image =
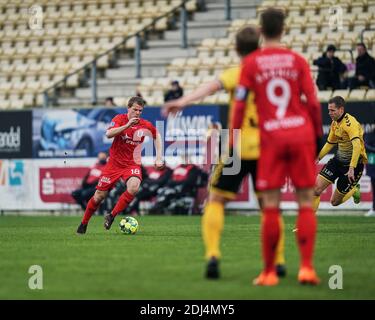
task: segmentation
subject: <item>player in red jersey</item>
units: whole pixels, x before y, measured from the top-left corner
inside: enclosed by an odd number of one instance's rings
[[[262,250],[265,267],[262,273],[254,281],[254,285],[275,285],[279,282],[275,270],[274,262],[275,250],[278,242],[280,231],[279,221],[280,209],[280,188],[284,185],[286,177],[290,177],[295,187],[299,209],[297,224],[297,240],[301,256],[301,261],[298,279],[300,283],[318,284],[319,280],[313,266],[313,252],[317,224],[315,215],[312,208],[316,166],[315,161],[317,147],[315,142],[322,136],[321,111],[309,66],[305,59],[298,54],[284,47],[280,44],[285,18],[283,11],[271,8],[264,11],[261,16],[261,31],[264,38],[264,46],[244,58],[239,84],[236,93],[236,103],[233,120],[233,129],[241,128],[245,112],[247,95],[250,91],[254,92],[259,120],[261,143],[261,150],[258,168],[257,188],[263,193],[264,217],[262,223]]]
[[[140,118],[142,112],[145,104],[143,99],[139,97],[132,97],[128,103],[128,110],[127,114],[120,114],[114,117],[106,133],[107,138],[114,138],[110,151],[109,161],[104,169],[97,185],[95,194],[89,201],[84,214],[82,221],[77,230],[78,235],[86,233],[87,226],[91,217],[106,197],[109,191],[121,177],[126,183],[126,190],[120,197],[112,212],[106,215],[104,225],[105,229],[109,230],[113,222],[116,215],[124,210],[133,199],[139,188],[142,179],[141,168],[141,158],[142,144],[146,136],[152,136],[155,142],[156,156],[155,166],[162,169],[164,165],[162,158],[162,142],[161,137],[154,126],[149,122]]]

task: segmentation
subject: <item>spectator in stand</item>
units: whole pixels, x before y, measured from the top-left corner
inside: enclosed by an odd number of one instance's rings
[[[349,85],[350,89],[354,89],[363,86],[368,86],[374,87],[375,69],[375,61],[373,57],[368,54],[367,49],[364,43],[357,43],[357,53],[358,55],[356,59],[356,63],[355,76],[349,79]]]
[[[105,100],[105,106],[108,107],[114,107],[118,106],[114,103],[114,101],[113,97],[107,97]]]
[[[88,200],[94,195],[98,181],[103,169],[107,162],[107,154],[103,152],[99,152],[97,157],[98,159],[96,163],[91,167],[83,179],[82,183],[80,188],[72,192],[72,196],[81,207],[84,211],[86,207]]]
[[[331,44],[327,48],[326,52],[324,52],[322,56],[317,59],[312,63],[318,67],[318,76],[316,82],[319,90],[323,90],[332,89],[334,90],[342,88],[340,77],[344,74],[347,69],[344,63],[338,58],[334,56],[336,50],[335,46]]]
[[[164,102],[177,99],[183,96],[183,89],[179,84],[179,82],[175,80],[171,82],[171,88],[165,93],[164,98]]]

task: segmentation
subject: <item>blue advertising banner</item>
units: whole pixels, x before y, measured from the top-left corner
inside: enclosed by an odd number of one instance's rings
[[[40,158],[80,157],[95,157],[99,151],[108,151],[112,141],[105,136],[105,132],[112,118],[125,110],[123,109],[96,108],[94,109],[65,109],[61,110],[53,109],[37,109],[33,110],[33,158]]]
[[[113,140],[106,138],[105,132],[112,119],[118,114],[127,112],[124,108],[96,108],[92,109],[33,109],[33,158],[94,157],[103,150],[107,153]],[[175,116],[171,116],[167,118],[162,117],[160,107],[145,108],[142,117],[157,127],[165,141],[164,150],[166,155],[178,155],[187,151],[192,155],[201,155],[204,151],[201,144],[210,126],[215,123],[225,124],[226,119],[222,119],[223,110],[226,106],[209,105],[189,107]],[[143,154],[153,149],[151,140],[144,143]]]

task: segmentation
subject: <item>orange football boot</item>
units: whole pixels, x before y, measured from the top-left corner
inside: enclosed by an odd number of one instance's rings
[[[275,286],[278,284],[279,280],[277,275],[275,271],[273,271],[266,273],[264,270],[258,277],[253,280],[253,285],[260,286]]]
[[[298,280],[300,283],[301,284],[305,284],[316,285],[320,283],[320,280],[317,275],[314,269],[312,268],[305,267],[301,267],[298,274]]]

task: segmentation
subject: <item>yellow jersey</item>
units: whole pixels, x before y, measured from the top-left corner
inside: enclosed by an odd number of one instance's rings
[[[363,163],[367,163],[367,157],[364,144],[363,135],[363,130],[361,125],[354,117],[347,113],[346,113],[337,121],[333,121],[331,125],[329,134],[327,139],[327,143],[332,144],[337,144],[338,148],[336,153],[336,157],[339,161],[343,163],[351,166],[356,167],[359,159],[361,158]],[[358,144],[356,140],[358,139],[359,143]]]
[[[252,91],[248,97],[244,120],[241,128],[240,143],[236,143],[238,153],[241,154],[241,159],[248,160],[255,160],[259,158],[260,152],[260,136],[258,126],[258,119],[256,107],[254,100],[254,94]],[[223,71],[219,78],[219,79],[222,84],[224,89],[228,92],[230,96],[228,118],[228,128],[230,128],[231,120],[233,116],[234,105],[235,101],[234,97],[234,93],[238,83],[241,69],[239,65],[235,67],[229,68]]]

